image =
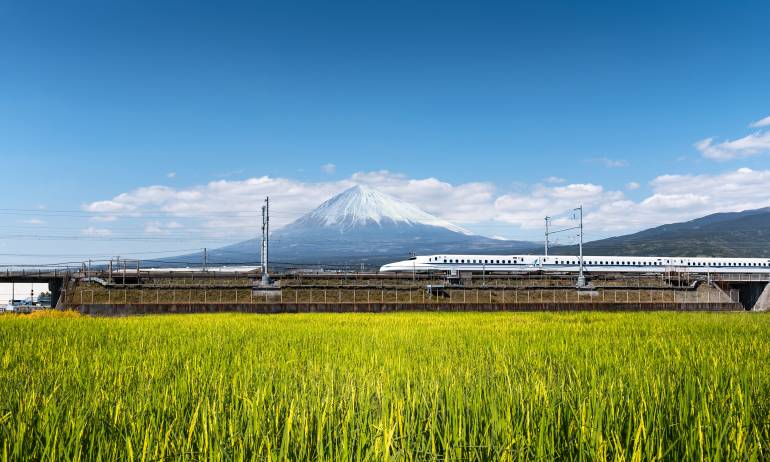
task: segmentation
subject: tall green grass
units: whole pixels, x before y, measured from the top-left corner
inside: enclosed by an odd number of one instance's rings
[[[756,314],[640,313],[518,314],[504,313],[403,313],[399,314],[251,315],[230,314],[120,318],[50,318],[0,317],[0,455],[3,460],[444,460],[769,460],[770,449],[770,317]]]

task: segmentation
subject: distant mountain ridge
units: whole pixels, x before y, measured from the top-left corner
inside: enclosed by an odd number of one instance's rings
[[[464,253],[483,254],[538,254],[543,252],[542,244],[536,242],[499,240],[477,235],[422,210],[414,205],[365,186],[355,186],[333,197],[293,222],[271,233],[270,262],[292,266],[339,265],[357,266],[362,263],[371,267],[407,257],[410,252],[421,254]],[[584,253],[588,255],[758,257],[770,257],[770,207],[739,212],[718,213],[685,222],[666,224],[631,234],[584,243]],[[209,264],[256,264],[259,259],[260,239],[253,239],[208,251]],[[549,253],[556,255],[577,255],[577,246],[550,246]],[[202,253],[167,259],[177,263],[201,264]]]
[[[685,222],[667,224],[631,234],[584,243],[584,253],[595,255],[620,255],[643,256],[661,255],[682,256],[751,257],[770,257],[770,207],[757,209],[713,214]],[[576,246],[560,246],[550,249],[555,254],[574,254],[577,250]]]

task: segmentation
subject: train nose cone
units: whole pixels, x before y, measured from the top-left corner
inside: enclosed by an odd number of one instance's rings
[[[382,272],[388,272],[399,271],[400,269],[399,263],[390,263],[382,266],[379,271]]]

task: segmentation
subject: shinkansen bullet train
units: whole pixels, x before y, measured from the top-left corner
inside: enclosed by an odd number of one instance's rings
[[[572,256],[514,255],[430,255],[413,257],[407,260],[386,264],[380,268],[380,272],[447,272],[451,273],[462,272],[579,272],[579,257]],[[585,272],[594,273],[606,272],[619,273],[627,272],[631,273],[678,272],[705,273],[770,273],[770,259],[751,258],[673,257],[587,256],[583,256],[583,267]]]

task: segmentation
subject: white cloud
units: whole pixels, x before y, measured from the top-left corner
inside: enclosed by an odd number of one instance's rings
[[[118,201],[112,200],[105,200],[93,202],[84,206],[84,210],[91,212],[118,212],[122,211],[129,210],[129,205]]]
[[[593,163],[597,163],[602,165],[606,168],[621,168],[629,166],[628,161],[621,159],[614,159],[606,157],[601,157],[595,158],[586,159],[585,162]]]
[[[613,201],[624,198],[622,192],[612,191],[606,191],[602,186],[588,183],[586,184],[571,184],[563,186],[549,187],[538,185],[531,190],[523,193],[511,194],[505,194],[495,199],[494,206],[496,214],[493,218],[498,221],[513,224],[525,229],[538,229],[543,227],[543,220],[546,215],[555,216],[563,215],[581,204],[588,210]]]
[[[757,171],[745,168],[713,175],[660,175],[650,183],[653,190],[653,194],[639,202],[626,200],[603,204],[586,217],[591,226],[605,231],[624,230],[635,230],[667,223],[689,220],[713,213],[731,211],[739,211],[770,206],[770,170]]]
[[[760,130],[753,133],[737,139],[719,142],[715,142],[713,137],[706,138],[699,141],[694,144],[695,148],[705,157],[714,160],[723,161],[753,156],[770,152],[770,130]],[[770,127],[770,116],[769,116],[751,123],[749,127],[756,128]]]
[[[102,212],[107,216],[120,216],[125,213],[135,216],[165,214],[169,219],[184,217],[190,219],[200,227],[213,235],[241,235],[252,233],[258,219],[263,198],[269,195],[271,199],[271,223],[275,229],[290,222],[319,205],[323,201],[356,184],[366,184],[386,193],[417,204],[429,212],[459,224],[477,222],[494,216],[494,184],[477,182],[454,185],[434,178],[410,179],[403,175],[383,170],[353,174],[349,179],[311,183],[284,178],[261,177],[237,181],[219,180],[186,189],[177,189],[164,186],[142,187],[107,200],[101,200],[82,206],[85,211]],[[168,230],[154,221],[146,223],[145,231],[153,233]]]
[[[546,177],[545,182],[551,184],[561,184],[566,182],[567,181],[563,178],[554,176],[551,176],[547,178]]]
[[[145,224],[144,231],[147,234],[170,234],[171,231],[180,229],[184,228],[184,225],[175,221],[172,221],[164,223],[160,221],[150,221]]]
[[[104,228],[89,227],[81,230],[82,235],[93,236],[108,236],[112,234],[112,230]]]
[[[144,232],[147,234],[166,234],[168,230],[164,230],[161,226],[159,222],[155,221],[152,221],[145,224]]]
[[[336,172],[336,165],[332,163],[328,163],[321,166],[321,169],[324,173],[328,174],[332,174]]]
[[[701,152],[704,157],[714,160],[721,161],[748,157],[764,153],[770,151],[770,131],[760,132],[762,131],[734,140],[715,143],[713,138],[707,138],[695,143],[695,147]]]
[[[32,225],[45,225],[47,222],[43,220],[35,218],[30,219],[22,220],[22,223]]]
[[[768,116],[764,118],[754,122],[750,124],[750,127],[754,128],[765,127],[770,126],[770,116]]]
[[[176,177],[177,173],[173,171],[166,173],[167,178],[168,178],[172,179]]]
[[[334,195],[356,184],[365,184],[412,203],[441,218],[489,235],[507,236],[512,239],[539,239],[544,215],[562,217],[580,204],[584,206],[587,235],[594,238],[690,219],[721,211],[737,211],[770,205],[770,171],[743,168],[712,175],[661,175],[650,181],[651,194],[638,200],[628,199],[622,190],[612,190],[595,183],[541,184],[499,193],[491,182],[476,182],[454,184],[431,177],[416,179],[388,171],[359,172],[344,180],[308,183],[286,178],[260,177],[237,181],[220,180],[185,189],[154,186],[140,188],[113,198],[84,205],[85,210],[126,210],[135,215],[144,214],[155,218],[161,213],[168,218],[146,222],[144,232],[176,235],[180,232],[205,232],[212,236],[246,237],[256,234],[262,200],[268,194],[271,199],[271,223],[275,229],[292,221]],[[98,235],[108,231],[90,227],[84,234]],[[638,183],[630,183],[625,189],[633,190]]]
[[[632,191],[630,190],[635,190],[640,188],[640,184],[637,182],[632,182],[634,181],[627,183],[625,187],[626,187],[627,190]]]
[[[89,220],[93,222],[113,222],[117,220],[117,216],[113,215],[95,215],[97,216],[90,217]]]

